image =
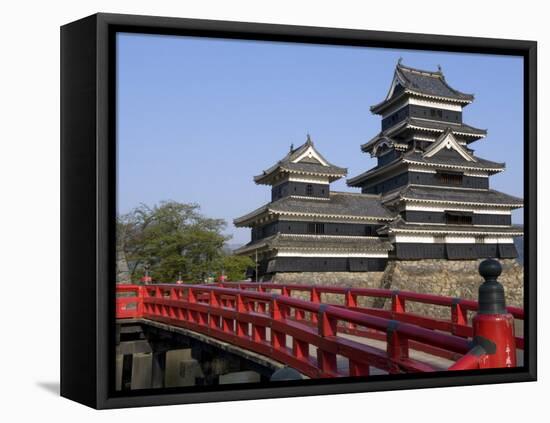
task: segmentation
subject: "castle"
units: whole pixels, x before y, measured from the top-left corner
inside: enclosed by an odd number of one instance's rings
[[[291,148],[286,156],[254,178],[255,183],[271,186],[272,201],[233,221],[236,227],[251,227],[251,241],[234,253],[251,256],[257,262],[257,277],[268,280],[279,274],[311,272],[383,272],[390,262],[418,260],[473,260],[489,257],[511,259],[517,256],[513,238],[524,234],[522,228],[511,224],[511,210],[524,206],[522,199],[491,189],[489,183],[490,176],[503,171],[506,165],[477,157],[471,147],[473,143],[484,138],[487,131],[463,123],[463,109],[475,99],[473,95],[460,92],[448,84],[441,70],[427,71],[407,67],[398,61],[387,97],[383,101],[371,107],[373,113],[381,116],[381,131],[360,148],[377,159],[377,166],[347,180],[347,186],[361,189],[356,193],[331,191],[330,183],[347,176],[347,169],[331,163],[317,150],[309,135],[305,143],[297,148]]]

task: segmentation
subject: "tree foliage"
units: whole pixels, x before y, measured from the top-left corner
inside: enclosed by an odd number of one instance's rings
[[[224,273],[228,281],[241,281],[245,279],[245,274],[248,267],[253,267],[255,264],[251,258],[247,256],[242,256],[228,255],[223,258],[223,267]]]
[[[219,273],[226,263],[230,266],[232,274],[236,274],[240,259],[228,259],[224,254],[223,249],[224,243],[230,238],[221,234],[226,225],[225,220],[207,218],[200,213],[200,207],[196,204],[184,204],[168,200],[152,207],[142,204],[129,213],[118,218],[117,227],[117,240],[118,256],[124,256],[128,264],[128,272],[132,281],[138,281],[143,275],[147,267],[154,281],[167,282],[174,282],[180,273],[186,281],[200,282],[205,280],[208,276]]]

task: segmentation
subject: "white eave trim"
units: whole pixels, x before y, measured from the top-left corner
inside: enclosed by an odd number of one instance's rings
[[[405,201],[417,202],[428,203],[449,204],[472,205],[488,207],[500,207],[519,208],[523,207],[523,204],[519,205],[520,204],[507,204],[499,203],[497,204],[493,203],[471,202],[464,202],[445,200],[437,200],[419,199],[409,198],[401,195],[401,199]]]
[[[515,236],[521,236],[525,233],[523,231],[513,232],[486,231],[477,231],[459,230],[445,229],[445,230],[427,229],[425,230],[415,229],[390,228],[388,233],[401,233],[424,234],[452,234],[485,235],[491,235],[496,236],[496,235],[512,237]]]
[[[309,248],[304,248],[300,249],[282,249],[278,251],[275,257],[308,257],[331,258],[387,258],[389,253],[385,250],[374,250],[367,252],[358,252],[355,250],[341,250],[331,249]]]
[[[318,161],[324,166],[329,166],[329,165],[311,145],[305,150],[305,151],[292,161],[292,163],[298,163],[305,158],[314,158]]]
[[[302,171],[291,169],[286,168],[283,166],[279,167],[282,171],[294,174],[307,175],[313,175],[327,177],[341,177],[345,176],[345,173],[339,174],[335,173],[323,172],[324,173],[318,172],[312,172]]]
[[[426,94],[411,90],[407,87],[404,91],[405,93],[421,97],[440,100],[440,101],[456,103],[462,103],[469,104],[473,102],[473,100],[462,99],[458,99],[447,97],[438,96]]]
[[[366,216],[348,215],[326,214],[317,213],[295,212],[289,212],[283,211],[269,210],[270,212],[278,214],[281,216],[296,216],[313,217],[317,217],[337,219],[364,220],[369,221],[390,221],[394,219],[393,217],[384,217]]]
[[[462,165],[455,165],[439,163],[432,163],[420,162],[404,158],[403,161],[404,163],[417,165],[424,166],[438,167],[449,168],[463,169],[476,170],[490,172],[502,172],[505,168],[482,168],[470,166]]]
[[[444,129],[430,128],[414,125],[410,123],[406,125],[408,128],[426,131],[429,132],[438,132],[442,133],[446,130]],[[462,135],[462,136],[475,137],[484,138],[487,136],[484,134],[475,134],[458,131],[455,130],[451,128],[453,134]]]

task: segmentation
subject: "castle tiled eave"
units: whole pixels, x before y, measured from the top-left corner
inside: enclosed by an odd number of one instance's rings
[[[449,129],[453,134],[477,140],[483,138],[487,135],[487,130],[478,128],[462,123],[457,123],[438,121],[427,119],[409,117],[399,122],[393,126],[381,132],[360,147],[363,152],[371,152],[380,140],[387,139],[392,140],[395,144],[393,137],[406,130],[411,129],[432,133],[436,135],[442,134]]]
[[[412,223],[408,223],[401,219],[398,219],[393,222],[381,228],[378,232],[385,235],[392,234],[444,235],[481,236],[523,236],[523,227],[518,225],[507,226],[471,225],[453,225],[447,224],[443,225]]]
[[[357,253],[385,253],[393,249],[391,243],[378,237],[352,236],[309,235],[306,234],[282,234],[280,233],[248,244],[233,251],[236,254],[248,254],[258,251],[272,250],[301,251],[305,253],[316,252]]]
[[[451,87],[447,82],[441,71],[427,71],[408,67],[398,63],[395,69],[392,87],[385,99],[381,102],[371,107],[372,113],[383,113],[385,110],[401,100],[404,96],[415,96],[432,100],[440,101],[465,105],[471,103],[474,99],[474,95],[461,92]],[[400,91],[395,89],[396,86],[402,87]]]
[[[458,124],[450,122],[437,121],[428,119],[418,118],[411,118],[406,119],[406,127],[409,128],[440,133],[444,133],[447,129],[451,129],[452,133],[457,135],[479,137],[485,137],[487,134],[487,130],[478,128],[462,123]],[[393,134],[393,131],[388,131],[389,135]]]
[[[403,160],[399,157],[394,160],[386,165],[382,167],[375,167],[354,177],[350,178],[346,180],[346,184],[351,187],[360,187],[365,180],[378,174],[383,173],[389,172],[403,164]]]
[[[336,166],[325,159],[315,147],[309,135],[306,142],[295,150],[292,146],[288,154],[274,165],[265,170],[261,174],[254,177],[254,181],[258,184],[271,184],[276,176],[282,173],[303,175],[308,176],[327,177],[329,181],[333,181],[347,175],[347,169]]]
[[[483,170],[492,173],[502,172],[505,168],[505,163],[500,163],[491,161],[472,155],[475,161],[467,161],[460,158],[448,157],[442,159],[437,156],[427,157],[421,152],[415,151],[410,151],[403,155],[402,159],[404,163],[423,166],[432,167],[467,170]]]
[[[235,226],[247,226],[252,224],[260,218],[273,214],[283,217],[303,217],[319,219],[340,219],[354,221],[390,221],[394,216],[381,203],[380,196],[355,193],[337,192],[331,192],[328,200],[324,199],[306,199],[302,197],[298,198],[290,196],[265,205],[246,215],[234,220]]]
[[[405,189],[392,192],[382,198],[384,205],[396,200],[401,200],[415,202],[441,204],[449,204],[471,206],[485,206],[511,208],[518,208],[523,207],[523,200],[519,198],[492,189],[482,190],[467,189],[444,187],[409,185]]]
[[[282,164],[279,164],[267,170],[261,175],[254,176],[254,181],[258,184],[269,184],[270,180],[278,172],[301,175],[328,177],[327,178],[331,181],[335,180],[347,175],[347,169],[334,166],[324,166],[315,164],[297,163],[286,163]]]

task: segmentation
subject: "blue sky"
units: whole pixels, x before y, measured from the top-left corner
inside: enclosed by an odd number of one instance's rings
[[[334,164],[348,168],[348,178],[373,167],[376,161],[360,151],[360,145],[380,131],[380,117],[370,114],[369,107],[383,99],[389,88],[396,62],[400,56],[406,66],[436,70],[439,63],[451,87],[476,95],[476,100],[464,110],[464,122],[488,130],[488,136],[472,145],[478,156],[499,162],[506,162],[507,170],[491,178],[491,187],[523,198],[523,61],[518,57],[299,44],[134,34],[118,34],[117,81],[118,213],[125,213],[142,203],[152,205],[163,200],[198,203],[206,216],[226,219],[228,223],[226,233],[234,237],[229,243],[241,244],[249,241],[249,229],[235,229],[232,220],[270,201],[270,187],[254,185],[252,178],[284,156],[292,143],[297,146],[304,142],[308,132],[321,153]],[[332,184],[332,190],[359,192],[350,188],[342,180]],[[514,223],[523,223],[523,209],[513,214]]]

